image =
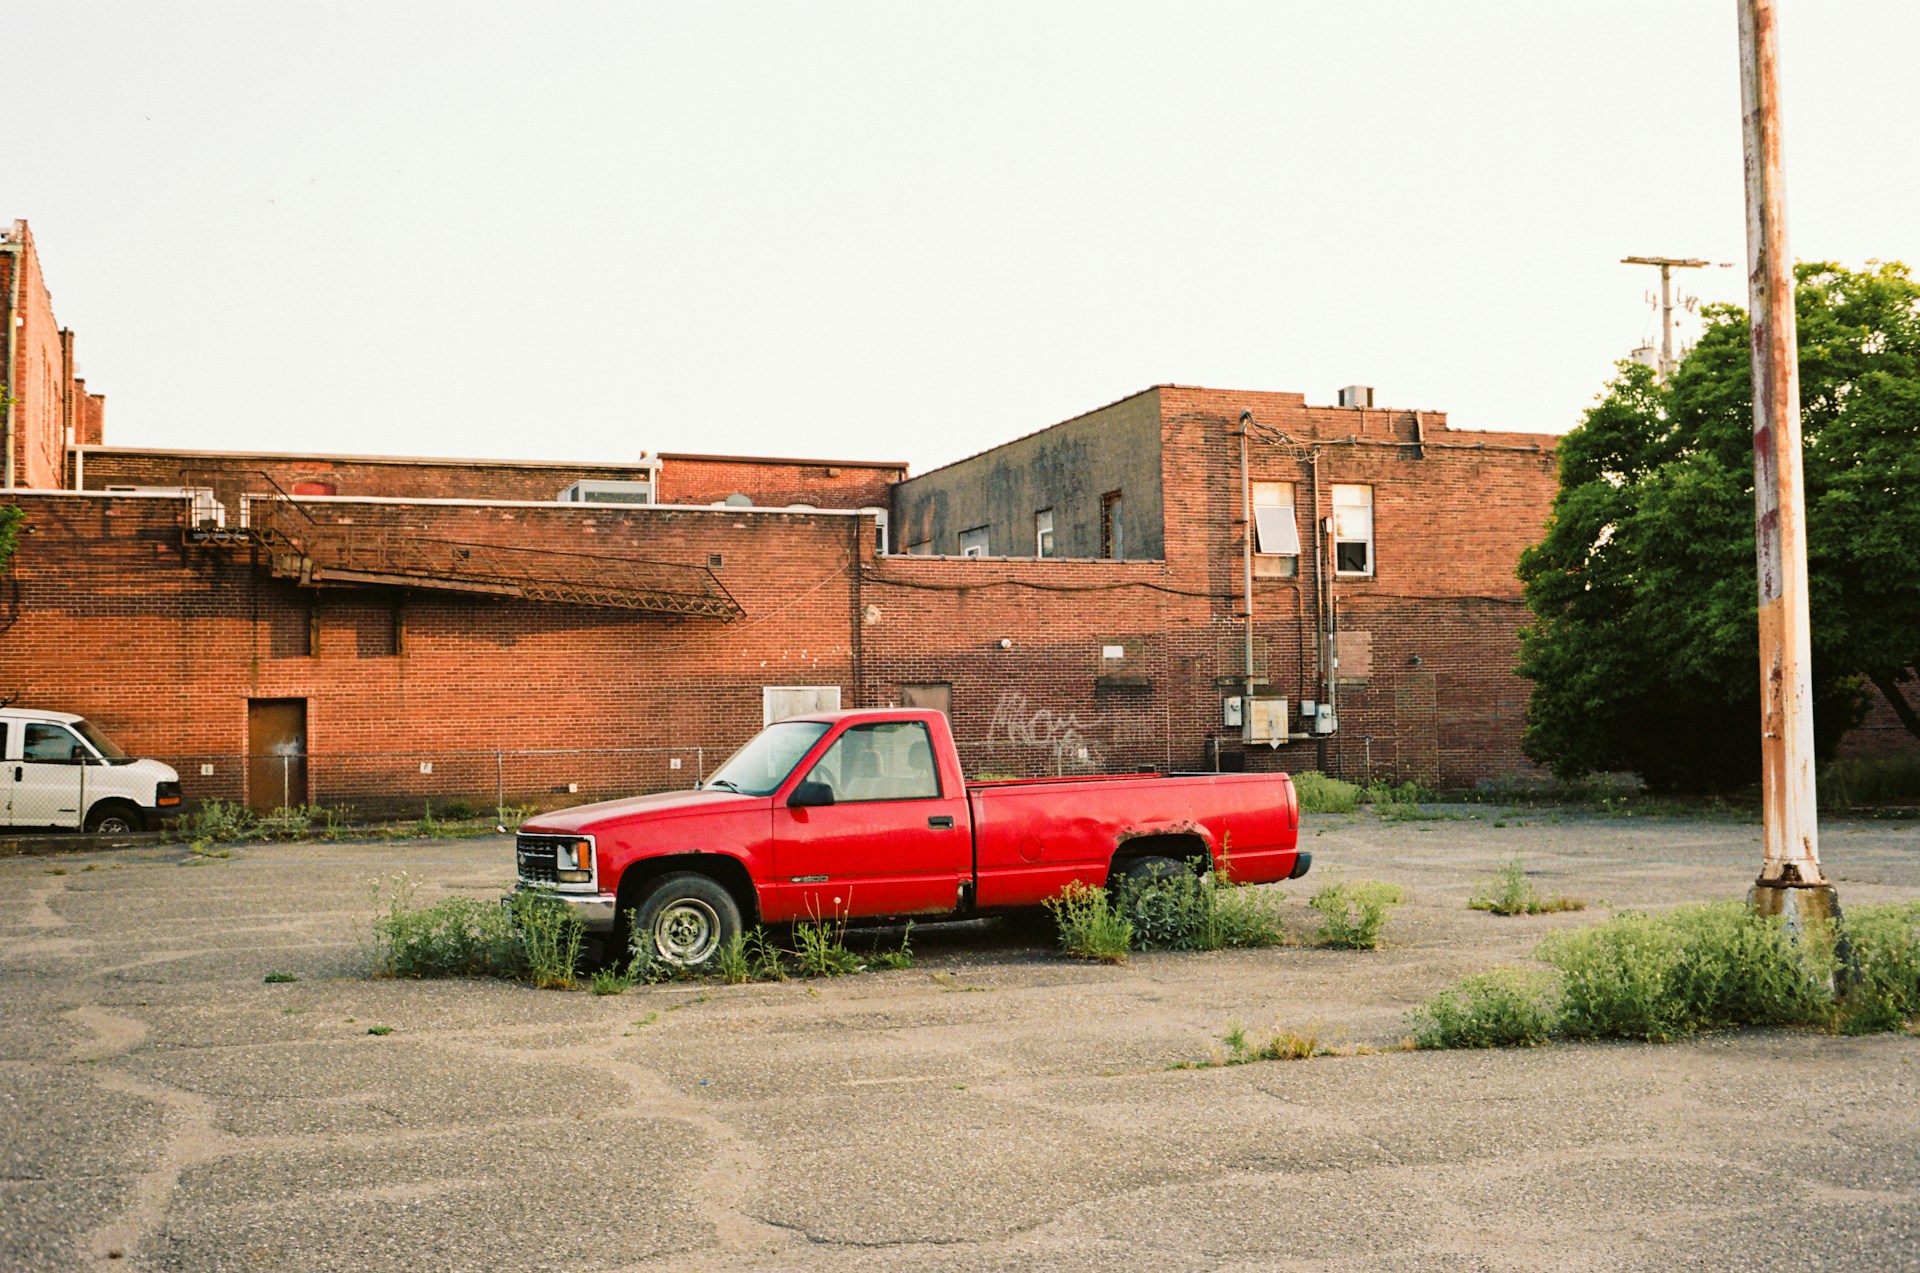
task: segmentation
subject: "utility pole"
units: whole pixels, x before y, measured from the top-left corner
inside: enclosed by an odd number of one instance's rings
[[[1787,241],[1777,60],[1778,30],[1774,0],[1737,0],[1739,13],[1749,279],[1761,707],[1761,754],[1765,858],[1750,899],[1756,912],[1785,915],[1789,921],[1835,918],[1840,908],[1819,862],[1810,671],[1810,637],[1793,264]]]
[[[1658,369],[1659,378],[1664,381],[1675,365],[1672,340],[1673,325],[1672,318],[1671,271],[1675,268],[1703,268],[1711,263],[1702,259],[1641,256],[1622,257],[1622,263],[1658,266],[1660,272],[1661,288],[1660,310],[1661,316],[1660,359]]]

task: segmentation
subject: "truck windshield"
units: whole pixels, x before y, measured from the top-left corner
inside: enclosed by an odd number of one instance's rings
[[[95,726],[83,719],[73,723],[73,728],[85,738],[108,763],[130,762],[132,758]]]
[[[705,782],[704,786],[756,796],[769,795],[779,786],[809,749],[829,728],[828,723],[812,721],[784,721],[770,725],[726,761]]]

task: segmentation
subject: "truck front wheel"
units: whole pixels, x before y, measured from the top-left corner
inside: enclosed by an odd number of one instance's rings
[[[739,906],[725,887],[709,876],[691,872],[681,872],[662,877],[649,888],[633,910],[630,923],[635,945],[653,959],[671,966],[693,968],[707,963],[722,947],[732,942],[743,930]]]
[[[90,809],[85,821],[85,830],[92,833],[115,835],[143,830],[143,822],[137,807],[120,800],[103,800]]]

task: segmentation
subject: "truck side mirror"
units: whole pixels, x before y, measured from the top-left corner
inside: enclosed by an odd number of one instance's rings
[[[813,781],[801,781],[793,790],[787,802],[789,808],[799,808],[829,806],[835,804],[835,796],[832,787],[825,782]]]

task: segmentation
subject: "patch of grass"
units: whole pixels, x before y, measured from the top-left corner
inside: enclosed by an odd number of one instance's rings
[[[592,993],[597,996],[622,995],[634,984],[634,979],[616,966],[600,969],[593,973],[589,982]]]
[[[1852,977],[1845,983],[1835,1022],[1847,1034],[1892,1031],[1906,1024],[1910,1032],[1920,1033],[1920,901],[1852,908],[1845,913],[1844,924],[1853,955]]]
[[[1046,904],[1057,925],[1062,950],[1069,956],[1112,964],[1126,963],[1134,932],[1133,923],[1113,905],[1106,890],[1075,881]]]
[[[1308,902],[1321,918],[1321,926],[1316,939],[1320,945],[1341,949],[1378,949],[1381,933],[1392,907],[1405,901],[1405,893],[1399,886],[1379,881],[1362,881],[1351,883],[1337,881],[1322,887]]]
[[[1420,1048],[1538,1047],[1554,1036],[1558,1026],[1557,986],[1553,974],[1537,970],[1501,969],[1468,977],[1425,1002],[1410,1015],[1414,1045]]]
[[[868,967],[874,970],[895,971],[912,969],[913,965],[913,957],[911,949],[911,936],[913,924],[910,919],[906,924],[898,947],[890,950],[877,950],[870,955]]]
[[[1662,1042],[1685,1037],[1701,1029],[1734,1026],[1819,1024],[1830,1016],[1832,980],[1835,968],[1833,934],[1826,925],[1808,925],[1797,936],[1777,917],[1758,916],[1742,902],[1681,907],[1658,917],[1628,912],[1593,927],[1548,937],[1536,954],[1562,972],[1561,1030],[1572,1037],[1620,1037]]]
[[[1423,820],[1443,816],[1438,814],[1429,814],[1420,807],[1422,799],[1432,799],[1432,794],[1415,782],[1406,781],[1396,785],[1383,780],[1376,780],[1365,787],[1359,798],[1371,806],[1376,814],[1387,818],[1401,820]]]
[[[298,982],[300,978],[294,974],[282,972],[270,972],[263,977],[264,984],[282,984]]]
[[[576,983],[584,930],[569,906],[552,895],[535,890],[514,890],[506,895],[506,907],[498,900],[452,896],[427,905],[416,902],[419,881],[403,872],[373,884],[376,913],[372,925],[374,975],[407,978],[490,976],[530,980],[540,988],[571,989]]]
[[[585,928],[571,907],[550,893],[524,888],[511,893],[512,926],[518,938],[527,974],[538,989],[572,989],[576,983]]]
[[[1359,785],[1330,777],[1316,769],[1291,775],[1300,812],[1317,814],[1354,812],[1361,790]]]
[[[1821,767],[1818,774],[1818,799],[1823,806],[1861,806],[1920,803],[1920,754],[1877,759],[1842,759],[1832,761]]]
[[[1556,894],[1550,898],[1540,895],[1527,878],[1522,858],[1516,854],[1505,863],[1498,874],[1476,891],[1468,903],[1470,908],[1504,916],[1585,910],[1585,901]]]
[[[392,1034],[394,1031],[392,1027],[384,1025],[375,1025],[367,1028],[366,1034],[373,1036],[386,1036]]]
[[[1279,908],[1286,894],[1265,886],[1233,885],[1197,859],[1186,874],[1133,887],[1121,885],[1110,890],[1118,900],[1116,908],[1132,925],[1131,945],[1134,949],[1197,950],[1263,947],[1287,944],[1290,939],[1283,929]]]
[[[455,896],[424,906],[415,900],[420,882],[404,872],[374,884],[375,916],[373,923],[374,975],[407,978],[477,976],[519,977],[526,965],[515,931],[498,901]]]
[[[797,924],[794,929],[795,947],[793,956],[801,975],[811,977],[831,977],[856,973],[864,967],[855,953],[847,949],[844,943],[846,929],[845,920],[820,920],[814,922]]]

